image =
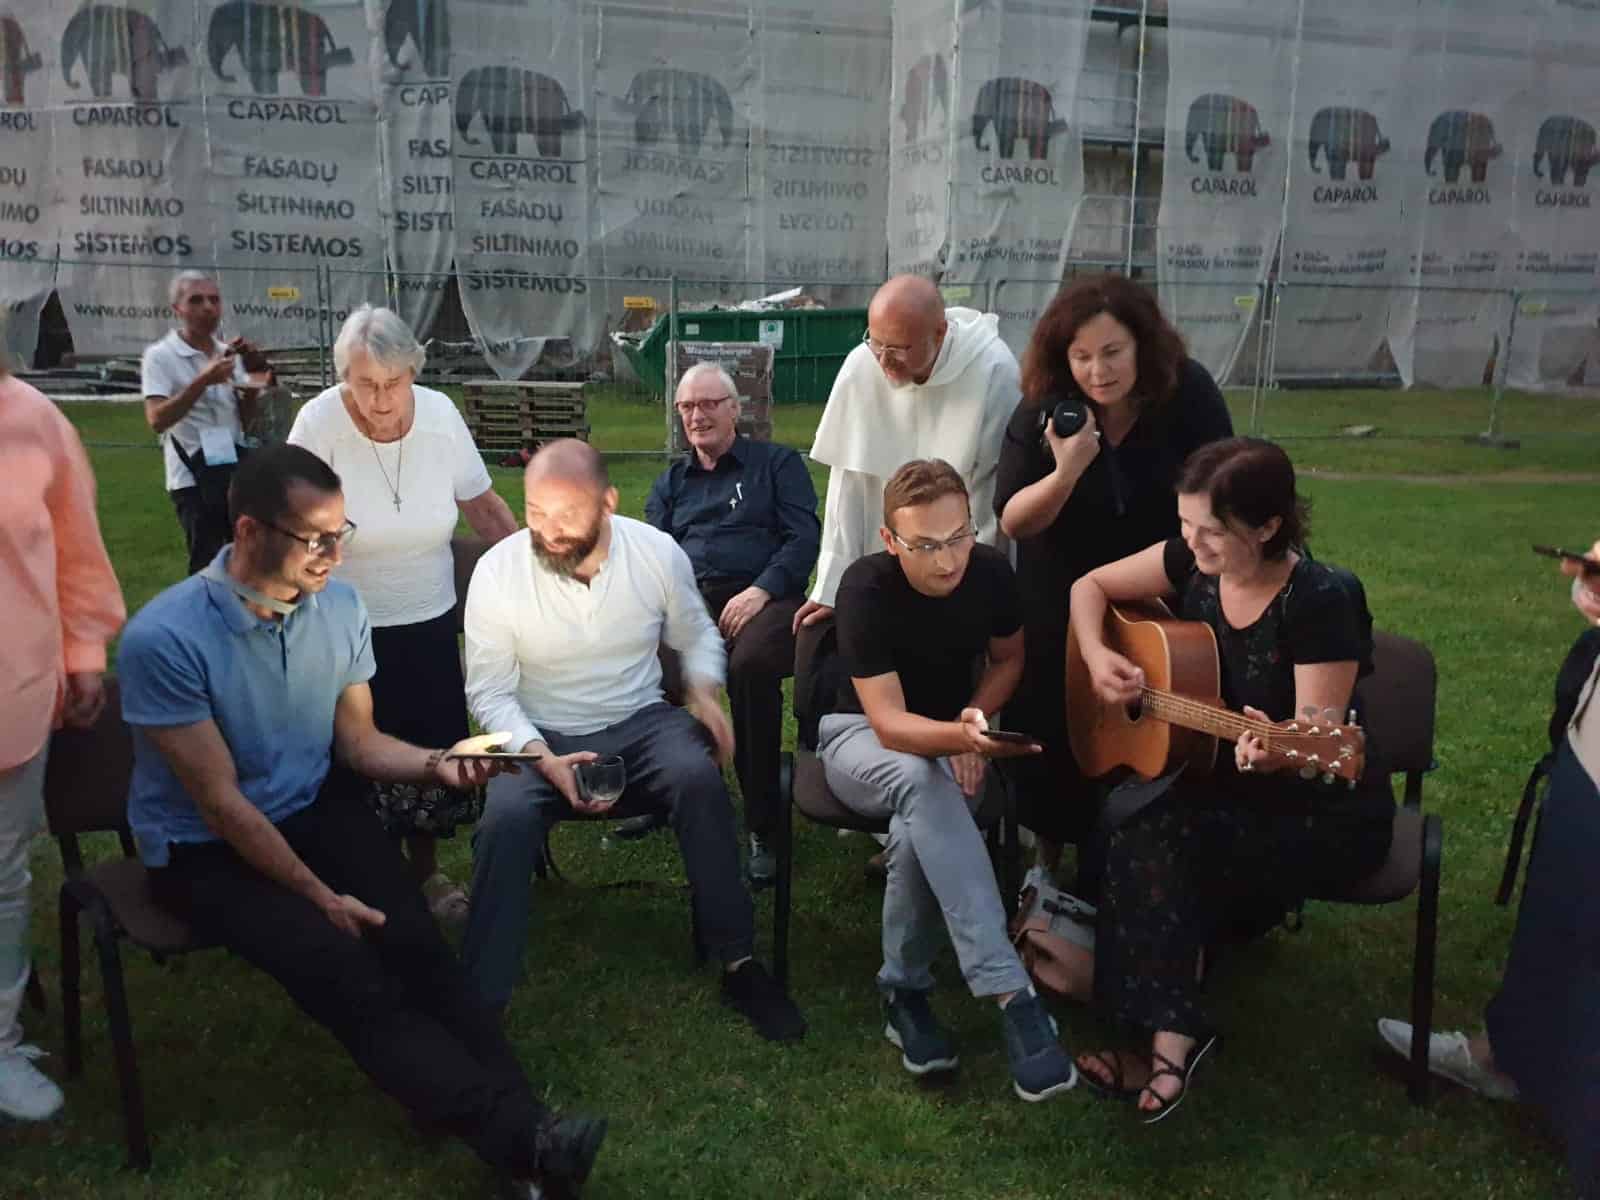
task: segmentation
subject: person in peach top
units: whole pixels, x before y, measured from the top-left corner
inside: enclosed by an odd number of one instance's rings
[[[23,1045],[19,1013],[29,973],[29,849],[43,825],[45,766],[50,732],[63,722],[82,727],[93,723],[104,705],[103,679],[109,642],[126,619],[122,595],[102,540],[95,509],[95,484],[88,458],[73,427],[48,398],[8,373],[0,362],[0,477],[7,481],[0,493],[0,646],[0,1119],[41,1120],[54,1115],[63,1104],[60,1089],[33,1065],[38,1051]]]

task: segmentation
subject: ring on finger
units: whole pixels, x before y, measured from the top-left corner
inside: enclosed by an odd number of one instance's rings
[[[1253,762],[1246,760],[1241,763],[1239,769],[1243,772],[1249,772],[1253,771]]]

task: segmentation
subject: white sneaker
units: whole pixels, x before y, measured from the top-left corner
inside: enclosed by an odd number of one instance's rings
[[[0,1053],[0,1118],[21,1121],[42,1121],[54,1116],[63,1106],[64,1098],[60,1088],[34,1066],[29,1054],[14,1049]]]
[[[1517,1086],[1506,1077],[1476,1062],[1471,1054],[1467,1037],[1458,1031],[1431,1034],[1429,1044],[1428,1060],[1430,1072],[1490,1099],[1499,1100],[1514,1100],[1518,1098]],[[1380,1037],[1398,1054],[1409,1062],[1412,1050],[1413,1030],[1411,1023],[1385,1018],[1377,1022]]]

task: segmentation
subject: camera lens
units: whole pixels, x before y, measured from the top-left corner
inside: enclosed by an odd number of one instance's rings
[[[1054,406],[1051,419],[1057,437],[1071,437],[1083,429],[1087,420],[1087,411],[1082,403],[1074,399],[1063,399]]]

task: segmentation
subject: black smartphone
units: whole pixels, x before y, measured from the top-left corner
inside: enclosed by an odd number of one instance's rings
[[[994,729],[984,730],[984,735],[996,741],[1023,744],[1043,745],[1036,737],[1022,732]]]
[[[1600,574],[1600,560],[1585,554],[1551,546],[1535,544],[1531,547],[1535,553],[1548,557],[1578,562],[1581,566],[1584,575]]]
[[[481,751],[483,752],[461,753],[450,752],[445,755],[446,760],[458,761],[472,761],[476,760],[493,761],[534,762],[543,758],[542,754],[536,753],[501,751]]]

